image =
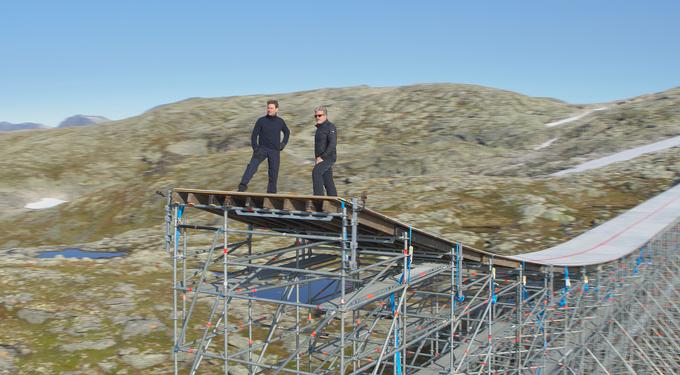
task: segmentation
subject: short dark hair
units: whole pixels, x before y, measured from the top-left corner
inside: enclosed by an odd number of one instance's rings
[[[267,103],[267,105],[272,104],[277,108],[279,107],[279,104],[277,100],[268,100]]]

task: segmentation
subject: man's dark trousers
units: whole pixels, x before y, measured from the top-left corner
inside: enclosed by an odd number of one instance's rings
[[[316,196],[324,196],[324,186],[328,196],[337,196],[337,191],[333,180],[332,167],[334,163],[329,160],[325,160],[315,165],[312,172],[313,188],[313,194]]]
[[[268,159],[268,182],[267,193],[277,193],[277,183],[280,160],[280,151],[271,149],[261,146],[256,150],[255,150],[251,159],[246,169],[239,185],[239,191],[245,191],[248,184],[256,172],[260,164],[264,159]]]

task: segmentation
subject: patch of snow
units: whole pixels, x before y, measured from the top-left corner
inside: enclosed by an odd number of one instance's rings
[[[544,125],[547,127],[553,127],[561,125],[578,120],[597,111],[607,110],[607,107],[598,107],[600,108],[591,109],[584,112],[580,114],[567,118],[553,122],[551,122]]]
[[[534,150],[539,150],[548,147],[559,138],[554,138],[545,142],[540,145],[535,147]]]
[[[24,207],[29,209],[33,209],[36,210],[50,208],[59,205],[66,202],[66,201],[60,199],[52,198],[44,198],[40,200],[35,202],[27,203]]]
[[[676,136],[662,141],[626,150],[601,158],[589,161],[572,168],[557,172],[550,175],[556,177],[563,176],[567,174],[581,172],[592,169],[603,167],[613,163],[632,159],[643,154],[656,152],[670,148],[680,146],[680,136]]]

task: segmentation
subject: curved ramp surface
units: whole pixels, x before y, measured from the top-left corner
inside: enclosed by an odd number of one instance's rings
[[[622,257],[638,249],[680,217],[680,184],[672,188],[587,232],[559,245],[544,250],[512,256],[510,258],[531,263],[562,266],[582,266],[609,262]]]

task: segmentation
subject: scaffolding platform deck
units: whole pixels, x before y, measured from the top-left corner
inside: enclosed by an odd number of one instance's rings
[[[381,281],[377,281],[352,293],[347,293],[346,302],[347,307],[353,307],[375,300],[379,300],[401,288],[402,282],[400,279],[401,274],[393,276]],[[426,279],[439,271],[447,270],[445,265],[434,263],[425,263],[412,266],[410,272],[410,283],[415,284],[422,280]],[[336,298],[326,302],[323,306],[329,309],[339,306],[341,303],[341,297]]]

